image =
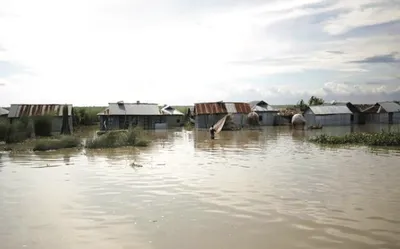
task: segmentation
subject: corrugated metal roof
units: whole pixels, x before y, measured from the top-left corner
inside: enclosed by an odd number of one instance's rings
[[[161,109],[161,113],[167,115],[184,115],[183,113],[176,109],[172,107],[167,105],[168,106],[166,106]]]
[[[106,108],[105,110],[97,114],[99,116],[105,115],[109,115],[109,108]]]
[[[352,113],[348,107],[344,105],[329,105],[331,106],[325,105],[320,105],[318,106],[309,106],[309,107],[314,114],[319,115],[341,114],[352,114]]]
[[[9,118],[16,118],[24,116],[40,116],[47,115],[62,116],[63,114],[63,106],[65,105],[59,104],[50,104],[34,105],[16,104],[12,104],[8,115]],[[71,116],[72,114],[72,105],[67,105],[68,107],[68,115]]]
[[[227,113],[227,111],[224,103],[222,102],[218,102],[216,103],[199,103],[195,104],[195,113],[196,115],[209,114],[223,114]]]
[[[400,112],[400,105],[394,102],[379,102],[378,104],[387,112]]]
[[[157,115],[161,115],[159,108],[157,104],[141,103],[120,103],[122,104],[114,103],[109,103],[109,115],[152,115],[150,116]]]
[[[267,103],[264,101],[261,100],[257,101],[253,101],[249,102],[249,104],[251,108],[252,111],[261,112],[278,112],[278,110],[277,110]]]
[[[251,112],[251,108],[249,104],[247,103],[222,102],[221,102],[217,102],[213,103],[196,103],[195,106],[195,114],[197,115],[210,114],[217,114],[236,113],[249,113]]]
[[[0,107],[0,116],[4,116],[9,114],[9,111],[5,109]]]
[[[228,113],[237,113],[237,112],[236,108],[235,103],[225,103],[225,106]]]
[[[247,114],[251,112],[251,108],[249,104],[247,103],[241,103],[237,102],[235,103],[236,113],[242,113]]]

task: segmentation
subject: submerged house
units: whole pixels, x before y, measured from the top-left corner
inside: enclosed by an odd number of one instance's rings
[[[345,105],[320,105],[316,106],[309,106],[304,113],[304,117],[306,120],[306,126],[314,126],[318,125],[325,126],[342,126],[351,125],[354,119],[353,112]]]
[[[333,101],[330,103],[325,103],[322,105],[329,106],[346,106],[352,113],[351,120],[351,124],[364,124],[365,122],[361,114],[361,112],[360,108],[350,102],[339,102]]]
[[[100,130],[106,130],[127,129],[130,127],[134,127],[138,126],[147,129],[154,129],[159,125],[166,126],[166,115],[162,115],[157,104],[149,103],[141,103],[138,101],[135,103],[125,103],[122,101],[115,103],[109,103],[109,106],[102,112],[98,114],[100,122]]]
[[[271,125],[271,126],[275,124],[277,114],[279,113],[279,110],[277,110],[264,101],[260,100],[258,101],[252,101],[248,104],[250,105],[252,111],[257,113],[259,118],[259,124],[262,125],[266,126]]]
[[[3,108],[0,107],[0,117],[7,117],[9,112],[7,109]]]
[[[175,108],[168,105],[165,105],[165,106],[161,108],[161,114],[164,115],[165,115],[165,119],[167,127],[171,128],[172,127],[178,127],[183,126],[184,122],[184,114]]]
[[[52,116],[52,133],[59,134],[65,129],[69,130],[71,133],[73,130],[73,108],[71,104],[64,105],[62,104],[41,104],[37,105],[31,104],[12,104],[9,111],[8,116],[11,122],[25,117],[29,118],[33,118],[41,116]],[[68,127],[63,127],[63,110],[66,106],[68,115],[67,114],[68,122],[67,120]]]
[[[227,120],[225,124],[229,124],[237,128],[241,128],[247,125],[247,115],[251,112],[251,108],[248,103],[234,102],[225,102],[221,101],[219,102],[196,103],[193,111],[195,122],[195,128],[205,129],[210,127],[226,116],[227,116]]]
[[[398,103],[394,102],[379,102],[374,105],[362,111],[363,117],[365,119],[365,123],[368,124],[400,124],[400,106]]]

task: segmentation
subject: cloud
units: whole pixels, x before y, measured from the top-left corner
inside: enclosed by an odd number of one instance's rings
[[[356,61],[352,61],[352,63],[396,63],[400,62],[400,60],[397,55],[399,54],[397,52],[393,52],[393,53],[382,55],[378,55],[370,57],[368,57],[364,59]]]
[[[350,82],[368,90],[365,82],[382,82],[373,86],[392,85],[398,74],[393,66],[382,63],[361,63],[366,60],[394,57],[400,52],[400,35],[395,32],[389,33],[380,25],[397,19],[399,9],[397,4],[389,5],[389,0],[369,1],[292,0],[288,1],[235,0],[205,1],[200,2],[177,0],[168,1],[88,0],[55,1],[2,0],[0,6],[3,14],[0,18],[0,60],[3,73],[0,77],[8,82],[1,92],[0,106],[16,102],[71,102],[75,104],[103,105],[108,102],[123,99],[127,101],[137,100],[173,104],[189,104],[199,101],[212,101],[216,99],[251,98],[250,94],[268,97],[272,102],[297,101],[298,97],[311,93],[332,94],[344,94],[343,88],[333,89],[325,87],[326,82]],[[390,80],[382,81],[374,76],[384,73]],[[365,90],[358,93],[380,95],[384,93]],[[45,94],[51,90],[58,94]],[[352,95],[342,95],[350,98],[357,95]],[[21,91],[31,93],[22,95]]]

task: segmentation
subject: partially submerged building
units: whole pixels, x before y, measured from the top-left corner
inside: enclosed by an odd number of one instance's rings
[[[218,102],[196,103],[194,107],[193,113],[195,118],[195,128],[205,129],[210,127],[225,117],[226,117],[226,123],[237,128],[241,128],[247,125],[247,115],[251,112],[251,108],[248,103],[236,102],[225,102],[222,101]]]
[[[168,128],[184,126],[184,121],[185,115],[181,112],[172,106],[166,105],[160,109],[161,113],[161,114],[166,116],[165,119],[167,127]]]
[[[138,101],[135,103],[125,103],[122,101],[115,103],[109,103],[109,106],[102,112],[98,114],[100,121],[100,130],[106,130],[127,129],[130,127],[141,127],[145,129],[156,129],[158,125],[165,127],[166,123],[166,115],[162,115],[159,108],[157,104],[149,103],[141,103]]]
[[[270,125],[270,126],[274,125],[276,121],[276,117],[279,112],[280,111],[274,108],[264,101],[263,100],[259,100],[257,101],[253,101],[249,102],[252,111],[257,113],[258,114],[259,122],[260,125],[266,126]]]
[[[304,117],[306,120],[306,126],[343,126],[352,124],[352,120],[353,114],[351,110],[345,105],[319,105],[317,106],[309,106],[304,113]]]
[[[4,108],[0,107],[0,117],[7,117],[9,112],[10,111]]]
[[[68,129],[71,133],[73,130],[73,108],[71,104],[65,104],[67,105],[59,104],[12,104],[9,109],[8,117],[11,123],[16,120],[26,117],[27,118],[33,118],[41,116],[52,116],[52,133],[56,134],[60,134],[63,129]],[[68,127],[63,127],[63,111],[64,107],[67,108],[68,116],[68,123]]]
[[[365,123],[368,124],[400,124],[400,105],[393,101],[391,102],[379,102],[372,106],[362,111],[363,117],[365,119]]]

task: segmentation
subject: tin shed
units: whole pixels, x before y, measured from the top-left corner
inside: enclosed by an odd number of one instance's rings
[[[147,103],[140,103],[139,101],[135,103],[125,103],[122,101],[115,103],[109,103],[109,107],[104,110],[103,112],[98,114],[100,118],[100,130],[127,129],[131,126],[132,127],[138,126],[147,129],[155,129],[156,124],[165,124],[166,120],[165,115],[161,115],[159,108],[157,104]]]
[[[365,120],[366,123],[375,124],[400,124],[400,105],[395,102],[379,102],[377,103],[371,107],[366,109],[362,112],[364,116]]]
[[[277,110],[264,101],[260,100],[258,101],[252,101],[249,103],[252,111],[257,113],[259,117],[259,121],[260,125],[266,126],[270,126],[274,125],[276,121],[276,117],[279,112],[279,110]]]
[[[333,126],[344,126],[352,124],[352,113],[349,108],[345,105],[320,105],[318,106],[309,106],[305,112],[304,116],[307,122],[307,125],[312,125]]]

